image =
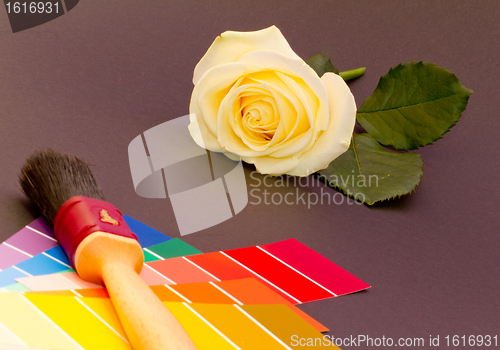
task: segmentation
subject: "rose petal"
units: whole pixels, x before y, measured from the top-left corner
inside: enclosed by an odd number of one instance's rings
[[[273,74],[267,74],[265,77],[258,74],[249,75],[251,79],[263,84],[267,84],[271,89],[276,91],[286,99],[285,103],[290,104],[293,110],[283,111],[280,112],[280,118],[285,127],[285,137],[280,140],[274,140],[270,146],[276,145],[280,145],[289,139],[297,138],[308,130],[312,124],[309,117],[312,114],[309,108],[306,110],[304,103],[307,99],[303,96],[303,92],[296,93],[281,79],[279,77],[281,73],[277,72],[273,72]],[[284,157],[288,155],[280,155]],[[274,153],[275,149],[272,150]]]
[[[300,58],[297,59],[284,56],[272,51],[264,50],[256,50],[242,56],[238,61],[246,63],[248,67],[255,70],[264,69],[270,70],[301,78],[306,86],[313,92],[319,102],[316,118],[314,124],[318,123],[319,130],[325,130],[329,122],[328,105],[328,97],[326,89],[323,83],[315,71]]]
[[[223,150],[220,146],[218,142],[216,137],[212,133],[211,134],[200,116],[201,124],[198,120],[198,118],[195,113],[190,113],[190,123],[188,127],[190,133],[193,139],[200,147],[216,152],[222,152]]]
[[[249,52],[260,49],[265,49],[274,51],[288,57],[297,58],[301,59],[292,49],[278,28],[274,26],[262,30],[250,32],[242,32],[226,31],[216,38],[208,50],[199,62],[195,68],[193,78],[193,84],[196,85],[201,78],[207,71],[216,66],[227,63],[237,61],[243,55]]]
[[[347,85],[341,77],[333,73],[325,73],[321,79],[325,86],[328,93],[330,117],[330,122],[328,127],[318,138],[311,149],[300,156],[298,166],[287,173],[291,175],[305,176],[325,168],[336,158],[348,149],[351,140],[356,118],[356,106],[354,98]]]
[[[253,164],[256,166],[257,171],[263,174],[280,175],[285,174],[297,167],[299,161],[295,156],[281,158],[277,158],[265,156],[261,157],[257,157],[253,158],[247,157],[241,157],[243,161]]]
[[[195,69],[193,80],[195,84],[190,104],[191,122],[189,129],[196,142],[207,149],[224,152],[228,157],[253,163],[261,173],[277,175],[286,173],[292,175],[305,176],[328,166],[331,161],[348,149],[355,122],[356,108],[353,97],[343,79],[332,73],[327,73],[321,78],[299,57],[294,53],[279,30],[275,26],[256,32],[226,32],[216,39]]]
[[[282,129],[287,128],[290,133],[296,127],[292,125],[286,125],[288,118],[284,118],[281,122],[272,141],[267,144],[261,144],[252,140],[247,139],[243,133],[239,125],[234,120],[234,109],[231,109],[235,102],[234,101],[241,91],[245,91],[245,89],[269,89],[269,87],[264,85],[249,85],[247,86],[240,86],[230,91],[224,99],[221,104],[218,116],[217,125],[217,137],[220,144],[227,151],[238,154],[242,157],[256,157],[263,156],[267,153],[266,149],[282,138],[285,138],[288,134]],[[287,111],[286,102],[281,101],[282,106],[278,108],[281,115],[290,113],[289,108]],[[280,105],[279,94],[273,92],[274,101]],[[263,98],[268,97],[263,95]],[[300,148],[296,150],[301,151]]]
[[[243,80],[242,76],[248,72],[247,64],[241,63],[231,63],[216,67],[210,70],[193,90],[190,106],[190,113],[196,113],[199,120],[200,116],[212,134],[216,136],[217,130],[217,116],[220,104],[228,92],[236,82]]]
[[[300,86],[294,86],[296,93],[310,91],[313,93],[303,94],[315,96],[304,102],[304,107],[309,106],[316,109],[315,111],[311,110],[311,120],[313,121],[312,134],[307,139],[301,138],[301,147],[300,152],[294,147],[299,153],[295,156],[300,156],[302,152],[308,151],[313,145],[320,132],[328,127],[330,117],[328,105],[328,95],[324,84],[315,71],[302,60],[293,58],[286,57],[275,52],[266,50],[256,50],[256,51],[243,55],[238,62],[245,62],[250,68],[257,69],[264,69],[273,70],[285,80],[292,86],[295,83]],[[291,140],[280,148],[285,155],[286,150],[294,142]],[[298,77],[303,81],[300,85],[296,82]],[[283,156],[279,153],[276,154],[272,153],[273,156]]]
[[[322,129],[326,129],[330,119],[328,105],[328,95],[325,86],[314,70],[301,59],[286,57],[275,52],[267,50],[258,50],[248,53],[242,56],[239,61],[247,64],[250,69],[259,70],[272,70],[283,73],[290,76],[302,79],[304,84],[311,90],[319,103],[317,106],[313,127],[313,135],[307,139],[307,144],[301,148],[305,151],[310,149],[313,145],[317,135]],[[292,144],[292,142],[287,142],[286,145],[282,145],[279,149],[284,150]],[[267,152],[259,155],[270,154]],[[270,148],[269,150],[274,152],[275,150]],[[301,138],[302,142],[306,139]]]

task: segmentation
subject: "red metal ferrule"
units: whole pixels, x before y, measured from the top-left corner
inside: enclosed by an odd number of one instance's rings
[[[57,214],[54,221],[54,228],[55,236],[67,255],[74,268],[74,256],[79,245],[84,239],[94,232],[101,231],[130,238],[137,240],[137,236],[132,232],[124,220],[119,210],[111,204],[103,201],[81,196],[77,196],[69,199],[62,205]]]

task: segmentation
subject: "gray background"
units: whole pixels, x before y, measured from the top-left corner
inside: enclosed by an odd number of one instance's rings
[[[34,149],[47,146],[78,155],[90,162],[108,199],[124,212],[173,237],[180,236],[169,200],[142,199],[134,193],[128,164],[127,145],[138,134],[167,120],[187,114],[194,67],[217,35],[226,30],[256,30],[275,24],[280,28],[294,50],[304,59],[319,53],[327,54],[341,71],[366,65],[366,75],[349,84],[359,107],[376,87],[379,77],[402,61],[432,61],[455,73],[463,84],[474,91],[462,119],[443,139],[418,151],[424,160],[424,176],[415,193],[398,200],[369,207],[361,205],[317,205],[310,209],[303,205],[250,205],[233,219],[206,230],[183,237],[186,242],[206,252],[262,244],[293,237],[314,249],[373,286],[370,290],[338,298],[310,303],[300,307],[331,329],[335,337],[365,334],[371,337],[427,337],[440,334],[442,348],[445,335],[500,334],[498,286],[499,266],[498,197],[498,139],[500,124],[498,119],[500,10],[499,1],[233,1],[110,1],[83,0],[69,13],[53,21],[12,35],[5,11],[0,10],[0,239],[4,240],[38,216],[34,208],[26,203],[17,183],[18,172],[24,160]],[[298,186],[299,193],[321,192],[322,186]],[[270,193],[296,191],[292,184],[289,188],[269,188]],[[250,176],[251,166],[245,166],[248,184],[257,183]]]

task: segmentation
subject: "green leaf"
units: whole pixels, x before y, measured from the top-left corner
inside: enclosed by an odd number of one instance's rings
[[[371,205],[377,202],[390,199],[411,193],[419,183],[422,175],[423,162],[419,154],[413,153],[404,153],[388,152],[374,139],[370,135],[366,134],[355,134],[348,150],[332,162],[326,169],[319,171],[320,179],[335,188],[361,202]]]
[[[319,77],[323,76],[324,73],[328,72],[332,72],[336,74],[340,74],[339,73],[338,69],[333,66],[329,58],[326,57],[320,54],[310,58],[310,59],[306,61],[307,64],[312,67],[319,76]]]
[[[394,68],[381,78],[377,87],[374,92],[362,105],[357,113],[357,121],[366,131],[383,145],[390,146],[400,150],[409,150],[430,144],[439,139],[457,122],[467,105],[468,99],[472,91],[464,87],[454,74],[432,63],[403,63]]]

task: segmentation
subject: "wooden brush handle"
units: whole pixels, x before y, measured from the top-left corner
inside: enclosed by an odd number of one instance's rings
[[[102,232],[95,232],[83,240],[80,244],[75,255],[75,263],[77,271],[84,280],[95,283],[100,283],[104,282],[123,327],[132,346],[136,350],[195,350],[196,347],[183,328],[166,307],[138,275],[142,267],[143,259],[142,250],[136,240]]]
[[[116,311],[121,321],[123,327],[134,349],[139,350],[148,350],[173,349],[177,350],[186,349],[196,349],[182,327],[175,318],[138,275],[131,266],[120,263],[109,263],[104,266],[102,271],[104,283],[107,288]]]

